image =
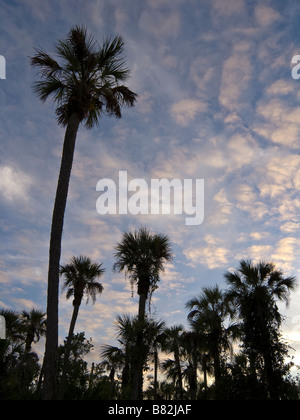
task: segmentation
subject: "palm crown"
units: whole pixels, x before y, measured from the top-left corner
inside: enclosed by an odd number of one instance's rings
[[[35,84],[35,90],[42,101],[46,101],[51,95],[58,104],[56,111],[59,124],[66,126],[74,113],[78,115],[81,122],[84,121],[86,127],[91,128],[95,125],[99,124],[99,120],[103,112],[121,119],[121,108],[123,104],[133,106],[138,96],[121,83],[127,80],[130,71],[124,66],[123,50],[125,44],[120,36],[105,41],[101,48],[93,37],[87,34],[87,29],[77,26],[72,28],[66,40],[56,43],[56,53],[61,60],[61,64],[41,49],[36,49],[36,55],[30,60],[33,66],[40,68],[42,80]]]
[[[240,267],[233,273],[229,272],[225,274],[226,280],[230,287],[230,289],[227,295],[234,300],[240,309],[242,310],[250,306],[250,300],[254,302],[259,313],[262,318],[265,311],[271,307],[276,307],[276,299],[288,303],[289,293],[294,290],[297,284],[295,277],[284,277],[283,272],[275,267],[273,263],[260,262],[259,264],[255,265],[250,261],[241,260]]]
[[[164,271],[164,263],[172,260],[173,256],[169,239],[167,235],[159,234],[151,234],[146,228],[142,228],[132,233],[124,233],[122,240],[116,247],[116,251],[115,256],[117,260],[113,269],[120,272],[124,270],[129,274],[130,280],[132,284],[138,283],[138,294],[148,294],[149,291],[154,291],[157,287],[160,272]]]
[[[66,295],[67,299],[74,297],[73,305],[80,305],[85,293],[87,296],[87,302],[90,296],[95,304],[97,293],[101,294],[103,290],[103,286],[99,283],[95,281],[96,278],[100,278],[104,273],[106,269],[102,268],[102,264],[93,263],[89,257],[79,256],[81,257],[72,257],[70,262],[71,263],[61,267],[60,274],[65,277],[63,289],[67,291]]]

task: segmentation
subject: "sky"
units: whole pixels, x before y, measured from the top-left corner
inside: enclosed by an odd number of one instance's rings
[[[300,53],[300,3],[296,0],[54,0],[1,0],[0,51],[6,62],[6,78],[0,81],[0,307],[20,311],[34,308],[46,309],[48,255],[50,227],[64,134],[64,129],[57,125],[53,103],[41,104],[31,88],[38,75],[30,66],[30,59],[38,46],[53,54],[56,41],[65,37],[73,25],[85,25],[100,43],[109,36],[121,35],[125,41],[126,64],[132,72],[126,85],[140,96],[135,108],[123,110],[122,120],[103,116],[100,126],[91,131],[81,127],[78,136],[65,219],[61,264],[68,263],[71,256],[87,255],[107,269],[102,281],[104,291],[94,306],[82,304],[76,329],[93,338],[95,349],[90,358],[99,362],[99,345],[116,343],[114,320],[118,314],[137,314],[138,297],[123,274],[113,273],[114,249],[124,232],[145,226],[154,232],[168,234],[173,247],[174,261],[168,265],[152,298],[151,314],[170,325],[181,324],[187,326],[185,303],[205,287],[218,285],[225,289],[224,273],[237,267],[241,259],[272,261],[286,274],[300,278],[300,81],[292,78],[292,58]],[[186,226],[186,215],[168,214],[97,214],[96,203],[101,193],[95,189],[99,180],[110,179],[118,186],[119,171],[127,171],[128,180],[141,179],[150,185],[152,179],[204,180],[204,221],[198,225]],[[291,295],[289,306],[279,304],[284,317],[283,334],[293,348],[291,353],[300,365],[300,288]],[[60,294],[60,343],[66,337],[72,313],[72,303]],[[43,355],[42,341],[37,350]]]

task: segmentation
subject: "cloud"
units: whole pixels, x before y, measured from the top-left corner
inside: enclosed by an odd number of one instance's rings
[[[295,89],[292,81],[288,81],[283,79],[281,79],[274,82],[274,83],[267,87],[266,91],[267,95],[273,96],[282,95],[286,95],[291,94],[293,93]]]
[[[271,158],[264,169],[264,176],[261,180],[258,186],[260,190],[261,196],[265,197],[266,196],[275,197],[281,195],[289,190],[294,189],[298,189],[300,186],[300,156],[295,154],[289,154],[285,156],[281,153],[279,156],[275,156]]]
[[[39,306],[33,301],[28,299],[20,298],[13,298],[12,301],[14,301],[16,305],[19,309],[17,310],[21,311],[24,308],[30,311],[31,309],[36,308]]]
[[[253,232],[250,234],[250,238],[251,238],[258,241],[262,240],[268,237],[269,237],[270,234],[267,232]]]
[[[254,131],[268,140],[270,140],[275,143],[292,149],[296,149],[299,147],[300,125],[300,106],[291,107],[290,102],[290,98],[286,99],[282,99],[277,97],[269,100],[263,100],[257,105],[256,112],[258,118],[258,122],[254,129]],[[274,86],[270,88],[274,90]]]
[[[253,71],[252,65],[249,54],[244,50],[246,44],[240,43],[235,46],[233,54],[224,62],[223,67],[219,99],[220,104],[232,112],[235,111],[239,111],[242,105],[245,106],[245,97],[248,96],[249,83],[252,77]],[[247,49],[249,46],[247,43]]]
[[[190,248],[184,251],[183,250],[184,254],[189,261],[191,261],[192,266],[196,266],[200,264],[205,266],[210,269],[214,269],[224,267],[228,262],[229,250],[223,246],[221,240],[217,239],[210,234],[206,235],[205,239],[207,246],[197,248],[197,247]]]
[[[213,3],[213,11],[217,16],[221,16],[225,17],[237,15],[240,16],[244,14],[246,4],[244,0],[226,0],[226,2],[223,1],[225,0],[213,0],[212,5]]]
[[[259,5],[255,7],[255,18],[259,25],[264,27],[269,26],[280,19],[280,15],[277,11],[272,8],[268,6],[263,5]]]
[[[268,208],[264,202],[259,200],[258,194],[255,192],[253,187],[244,183],[237,185],[233,193],[234,199],[235,197],[236,207],[243,211],[247,212],[253,219],[258,220],[262,220],[269,212]]]
[[[232,214],[233,207],[232,203],[230,203],[227,197],[226,189],[222,188],[214,197],[214,201],[219,204],[216,211],[211,219],[211,223],[214,224],[221,224],[225,225],[225,224],[229,223],[231,214]]]
[[[298,244],[299,240],[297,238],[293,237],[287,237],[278,241],[276,247],[274,254],[273,252],[272,258],[278,265],[284,269],[288,270],[292,269],[292,267],[296,257],[296,251]]]
[[[11,166],[6,165],[0,167],[0,194],[7,202],[12,203],[16,201],[29,201],[29,190],[32,183],[31,179],[28,175],[21,171]]]
[[[204,112],[207,110],[206,104],[199,100],[195,99],[186,99],[178,102],[173,105],[171,109],[171,114],[178,124],[184,126],[188,126],[189,123],[193,121],[197,114]]]
[[[227,170],[230,171],[235,170],[250,164],[254,167],[258,155],[259,149],[257,144],[253,137],[247,133],[235,133],[230,139],[228,143],[229,161],[230,163]]]
[[[272,246],[270,245],[253,245],[247,249],[247,258],[248,258],[252,259],[255,263],[257,263],[261,261],[268,261],[272,252]]]
[[[0,284],[9,284],[11,280],[10,276],[8,275],[9,274],[3,271],[0,271]]]
[[[180,15],[175,11],[163,9],[162,10],[156,9],[148,9],[143,12],[140,18],[139,25],[140,29],[150,34],[156,38],[167,37],[174,37],[178,35],[181,25]]]
[[[287,222],[280,226],[280,230],[285,233],[295,233],[299,231],[300,229],[300,221],[299,223],[291,222]]]

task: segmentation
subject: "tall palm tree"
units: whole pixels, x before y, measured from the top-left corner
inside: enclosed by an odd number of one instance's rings
[[[208,349],[211,354],[214,361],[214,366],[215,382],[217,393],[219,392],[221,376],[221,358],[222,352],[231,349],[230,339],[235,339],[238,331],[237,325],[233,324],[226,325],[226,321],[233,317],[234,314],[226,299],[225,293],[217,286],[213,287],[202,289],[202,293],[197,297],[193,298],[186,303],[186,308],[190,310],[188,316],[194,331],[204,337]]]
[[[46,346],[44,362],[44,399],[54,399],[58,344],[58,309],[59,287],[59,271],[61,252],[61,244],[66,203],[78,129],[81,124],[90,129],[99,124],[101,116],[105,114],[121,118],[121,106],[126,105],[132,107],[138,96],[122,84],[129,78],[129,70],[125,67],[123,58],[124,43],[121,37],[106,40],[101,48],[91,35],[88,35],[85,27],[74,26],[70,31],[66,39],[58,42],[56,46],[58,61],[41,49],[37,49],[35,55],[31,60],[32,66],[40,70],[41,80],[35,84],[35,90],[40,99],[45,102],[51,96],[57,105],[56,112],[58,124],[66,128],[59,176],[52,219],[49,255],[47,308],[47,325]]]
[[[143,330],[145,321],[146,303],[153,293],[158,287],[158,283],[160,279],[160,273],[164,271],[164,264],[173,260],[173,255],[169,239],[167,235],[159,234],[153,234],[146,228],[142,227],[138,231],[126,233],[124,233],[121,241],[116,247],[114,270],[120,272],[125,271],[126,275],[128,274],[132,287],[136,284],[139,297],[139,302],[138,319],[140,326],[136,343],[136,349],[137,359],[134,374],[134,385],[133,383],[131,398],[135,400],[142,399],[143,375],[143,364],[142,355],[144,331]]]
[[[227,294],[228,297],[238,309],[239,315],[243,323],[242,328],[244,345],[248,354],[252,376],[256,380],[256,371],[257,361],[262,357],[264,362],[264,374],[266,377],[267,391],[271,399],[279,399],[278,388],[278,370],[284,354],[284,348],[280,342],[279,329],[282,322],[282,317],[279,312],[277,305],[277,301],[284,301],[288,303],[290,292],[295,290],[296,286],[296,281],[295,277],[284,277],[283,272],[277,269],[273,263],[261,262],[255,265],[251,260],[246,261],[242,259],[237,270],[225,273],[225,277],[230,288]]]
[[[38,342],[41,337],[45,336],[46,332],[46,319],[45,321],[46,314],[42,311],[37,309],[33,309],[29,312],[23,311],[21,315],[22,319],[22,322],[25,334],[25,354],[29,354],[31,350],[32,344],[34,342]]]
[[[102,264],[93,263],[89,257],[80,256],[80,258],[72,257],[70,263],[60,268],[60,275],[65,277],[63,288],[66,292],[66,298],[69,299],[73,296],[73,313],[66,345],[62,378],[61,385],[60,398],[62,398],[64,393],[65,387],[67,370],[71,347],[75,326],[82,301],[85,295],[88,303],[90,297],[95,304],[97,294],[102,294],[103,288],[102,284],[94,280],[102,277],[105,271],[102,267]]]

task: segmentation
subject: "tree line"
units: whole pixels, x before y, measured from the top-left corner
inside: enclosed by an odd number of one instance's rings
[[[261,262],[256,264],[249,260],[242,260],[234,272],[229,271],[224,274],[228,289],[223,290],[218,286],[205,287],[194,297],[186,303],[187,318],[190,328],[186,329],[181,325],[167,326],[164,321],[151,318],[145,309],[158,286],[165,264],[173,259],[171,243],[166,235],[152,233],[145,227],[125,234],[115,248],[115,271],[124,272],[139,296],[138,314],[134,316],[124,314],[117,317],[115,325],[119,346],[105,344],[100,350],[98,364],[90,367],[84,358],[94,347],[91,340],[86,339],[84,333],[73,334],[83,299],[95,301],[103,291],[103,285],[99,282],[105,271],[102,264],[95,263],[88,257],[73,257],[68,264],[59,268],[67,299],[73,298],[73,310],[68,337],[58,350],[58,368],[55,383],[56,399],[141,399],[188,399],[243,400],[247,399],[276,400],[299,398],[299,380],[290,374],[294,365],[289,353],[291,349],[282,336],[281,329],[284,318],[278,308],[278,303],[282,301],[287,303],[297,284],[295,277],[288,277],[272,263]],[[46,333],[46,314],[35,309],[30,312],[1,311],[7,322],[7,340],[1,340],[0,392],[2,399],[19,398],[41,398],[44,371],[31,347]]]

